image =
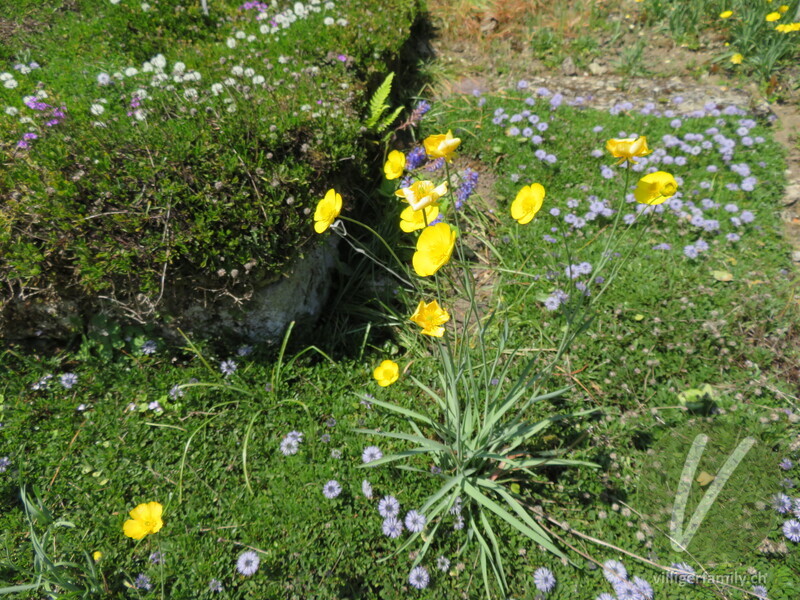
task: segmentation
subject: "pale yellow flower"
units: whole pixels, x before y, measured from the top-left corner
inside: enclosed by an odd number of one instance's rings
[[[94,561],[97,562],[101,559],[103,555],[102,552],[98,551],[94,551],[92,555]]]
[[[511,216],[521,224],[526,224],[531,221],[542,207],[545,191],[544,187],[538,183],[534,183],[529,186],[525,186],[517,193],[516,197],[511,206]]]
[[[411,186],[398,190],[394,193],[400,197],[404,198],[414,210],[419,210],[437,201],[441,197],[446,194],[448,189],[446,181],[436,187],[431,181],[423,180],[414,182]]]
[[[384,171],[386,179],[393,180],[402,176],[406,165],[406,157],[402,152],[395,150],[388,155],[387,160],[384,166]]]
[[[157,502],[141,503],[129,513],[131,519],[126,521],[123,525],[123,531],[125,535],[139,541],[148,535],[158,532],[163,526],[162,514],[163,508],[161,504]]]
[[[606,148],[614,157],[619,159],[617,163],[618,165],[626,161],[626,160],[635,163],[634,157],[640,157],[648,155],[652,152],[647,146],[646,136],[642,136],[635,138],[631,138],[617,139],[613,138],[608,140],[606,144]]]
[[[742,63],[744,58],[742,54],[738,53],[736,53],[730,57],[730,62],[737,65]]]
[[[778,8],[778,12],[782,14],[784,14],[789,10],[789,6],[787,5],[782,5]]]
[[[421,332],[423,334],[435,337],[443,337],[445,330],[443,326],[448,321],[450,317],[446,310],[440,307],[437,300],[427,303],[421,300],[417,308],[414,313],[410,318],[411,321],[423,328]]]
[[[433,204],[420,210],[416,210],[411,206],[406,207],[401,213],[400,218],[401,218],[400,225],[401,230],[408,233],[421,229],[429,225],[438,217],[439,213],[438,205]]]
[[[424,277],[430,276],[437,272],[440,268],[449,262],[455,245],[456,233],[447,223],[442,222],[424,229],[417,240],[416,250],[412,258],[413,267],[417,275]]]
[[[460,138],[454,138],[451,131],[448,131],[447,134],[442,134],[432,135],[425,139],[423,143],[426,153],[431,158],[444,158],[447,162],[451,162],[453,152],[457,149],[461,142]]]
[[[315,223],[314,225],[316,233],[322,233],[329,228],[340,214],[342,206],[342,198],[340,194],[336,193],[334,189],[329,189],[324,198],[319,201],[316,208],[314,216]]]
[[[399,368],[398,364],[390,360],[384,360],[373,372],[373,376],[381,387],[386,387],[397,381],[399,378]]]
[[[640,179],[634,192],[634,196],[637,202],[650,205],[656,205],[662,203],[677,192],[677,183],[673,175],[669,173],[661,171],[657,171],[646,175]]]

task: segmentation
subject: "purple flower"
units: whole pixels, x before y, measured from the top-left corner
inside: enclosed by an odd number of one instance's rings
[[[396,498],[390,495],[386,495],[379,501],[378,510],[379,514],[384,518],[396,517],[399,515],[400,505]]]
[[[410,510],[405,517],[405,525],[408,530],[415,533],[422,531],[427,521],[425,516],[414,510]]]
[[[383,456],[382,451],[376,446],[368,446],[363,450],[362,455],[362,461],[365,463],[369,463],[382,458]]]
[[[424,164],[427,160],[427,156],[423,147],[416,147],[410,151],[406,157],[406,169],[410,171],[415,170]]]
[[[534,572],[533,579],[536,587],[540,592],[548,593],[553,590],[556,584],[556,580],[552,572],[547,567],[540,567]]]
[[[252,576],[258,569],[260,562],[260,558],[256,552],[247,550],[238,556],[236,569],[239,573],[245,576]]]
[[[794,519],[786,521],[783,525],[782,530],[786,538],[795,543],[800,542],[800,522]]]
[[[603,575],[609,582],[613,584],[619,581],[627,580],[627,571],[624,565],[619,561],[611,559],[603,563]]]
[[[388,537],[393,539],[399,537],[402,533],[403,529],[403,525],[401,521],[394,517],[388,517],[383,521],[382,528],[383,533]]]
[[[788,458],[784,458],[779,464],[779,467],[784,470],[790,470],[794,466],[792,461]]]
[[[372,486],[368,480],[362,480],[362,493],[367,499],[371,499],[373,495],[373,490]]]
[[[683,251],[684,255],[688,258],[692,259],[697,258],[698,254],[697,250],[694,246],[690,245],[686,245],[688,246],[684,246]]]
[[[752,587],[752,591],[754,595],[758,598],[762,600],[768,600],[768,589],[764,586],[758,585]]]
[[[671,245],[668,243],[660,243],[652,247],[653,250],[657,250],[661,251],[664,250],[666,251],[671,250]]]
[[[695,577],[696,573],[693,567],[692,567],[686,563],[680,562],[682,563],[672,563],[671,566],[675,571],[671,576],[681,582],[691,584],[695,582]]]
[[[335,480],[329,480],[323,487],[323,493],[325,497],[329,499],[333,499],[340,495],[342,489],[340,484]]]
[[[414,587],[418,589],[424,589],[428,586],[430,577],[425,567],[417,566],[411,570],[408,581]]]
[[[78,380],[78,376],[76,374],[69,372],[71,373],[65,373],[60,376],[60,382],[62,386],[66,389],[70,389],[76,384]]]
[[[237,366],[235,362],[231,359],[220,362],[220,370],[223,375],[227,377],[233,374],[237,370]]]
[[[638,589],[642,597],[646,600],[653,600],[654,593],[651,585],[647,581],[642,578],[638,577],[633,577],[633,583]]]
[[[755,214],[748,210],[746,210],[741,213],[739,217],[742,223],[748,224],[753,222],[755,219]]]
[[[214,578],[209,583],[209,591],[216,593],[220,593],[224,590],[222,583],[218,580]]]
[[[137,576],[133,584],[136,589],[147,590],[151,590],[152,586],[150,578],[146,575],[142,573]]]

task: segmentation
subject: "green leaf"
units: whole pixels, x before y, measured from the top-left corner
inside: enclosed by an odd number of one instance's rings
[[[368,128],[374,128],[383,114],[389,107],[386,102],[391,91],[391,87],[394,76],[394,72],[390,72],[371,98],[369,106],[370,111],[370,115],[365,124]]]

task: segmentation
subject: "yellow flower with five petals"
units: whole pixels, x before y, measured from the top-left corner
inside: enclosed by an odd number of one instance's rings
[[[399,379],[399,367],[396,362],[389,360],[384,360],[379,366],[374,369],[373,376],[381,387],[387,387]]]
[[[441,222],[423,230],[417,241],[416,250],[412,258],[413,267],[417,275],[424,277],[433,275],[443,266],[449,262],[455,245],[456,233],[447,223]]]
[[[452,132],[448,130],[447,134],[442,134],[432,135],[425,139],[423,143],[426,153],[431,158],[443,158],[448,162],[452,162],[452,154],[457,149],[461,142],[460,138],[453,137]]]
[[[621,164],[627,160],[632,163],[635,163],[634,157],[640,157],[648,155],[652,152],[647,146],[646,136],[642,136],[635,138],[631,138],[617,139],[613,138],[608,140],[606,144],[606,148],[614,157],[619,159],[617,165]]]
[[[141,503],[128,513],[132,517],[123,524],[123,531],[126,536],[137,540],[141,540],[148,535],[156,533],[163,527],[163,522],[162,518],[163,508],[161,504],[157,502]]]
[[[640,179],[634,192],[634,196],[637,202],[650,205],[657,205],[662,203],[677,192],[678,185],[673,175],[669,173],[661,171],[657,171],[646,175]]]
[[[395,150],[388,155],[387,160],[384,166],[384,172],[387,180],[393,180],[402,176],[406,165],[406,157],[402,152]]]
[[[531,221],[542,207],[545,191],[544,187],[538,183],[534,183],[529,186],[525,186],[518,192],[514,201],[511,206],[511,216],[521,224],[526,224]]]
[[[445,330],[443,326],[450,318],[449,313],[444,309],[440,307],[437,300],[427,303],[421,300],[410,320],[422,328],[421,333],[427,335],[434,337],[443,337]]]
[[[329,189],[324,198],[319,201],[316,208],[314,216],[314,225],[316,233],[322,233],[329,228],[340,214],[342,206],[342,198],[340,194],[336,193],[334,189]]]

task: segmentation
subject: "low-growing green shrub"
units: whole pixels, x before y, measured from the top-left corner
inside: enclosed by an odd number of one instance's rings
[[[124,305],[134,316],[151,316],[165,300],[175,304],[181,295],[245,297],[253,287],[278,278],[284,265],[313,243],[308,233],[309,208],[332,180],[344,190],[352,189],[370,155],[362,125],[371,86],[397,57],[417,16],[416,0],[394,0],[390,3],[320,2],[282,4],[211,2],[209,17],[202,16],[199,6],[83,0],[74,12],[59,12],[47,33],[20,33],[15,56],[0,77],[0,125],[4,166],[0,175],[0,194],[5,199],[0,216],[0,276],[5,284],[2,303],[34,294],[51,299],[105,299]]]

